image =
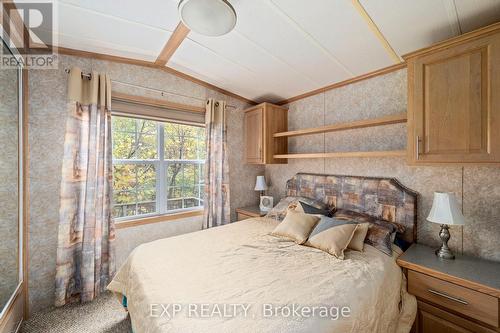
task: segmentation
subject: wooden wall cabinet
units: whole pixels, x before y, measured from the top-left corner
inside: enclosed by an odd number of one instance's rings
[[[262,103],[246,110],[244,115],[245,161],[248,164],[286,164],[288,159],[282,159],[274,158],[274,154],[287,154],[288,148],[287,137],[274,138],[273,134],[287,131],[287,109],[279,106],[268,103]]]
[[[452,163],[500,163],[500,24],[496,24],[404,56],[408,66],[408,163],[413,164]]]

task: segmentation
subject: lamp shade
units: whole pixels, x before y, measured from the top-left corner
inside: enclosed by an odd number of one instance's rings
[[[206,36],[221,36],[231,31],[236,24],[237,17],[234,9],[227,0],[181,0],[179,3],[178,8],[181,20],[189,29]]]
[[[264,176],[257,176],[256,180],[255,189],[253,190],[258,191],[264,191],[268,189],[267,184]]]
[[[456,199],[453,193],[443,192],[435,192],[434,195],[433,204],[427,220],[434,223],[444,224],[451,225],[463,225],[465,221]]]

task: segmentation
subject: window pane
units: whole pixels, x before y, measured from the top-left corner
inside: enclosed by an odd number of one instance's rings
[[[138,186],[150,188],[155,188],[156,186],[156,169],[154,164],[149,164],[147,165],[137,165],[136,164],[135,169],[137,173],[137,182]]]
[[[154,202],[150,202],[152,203],[143,203],[138,205],[138,215],[143,214],[148,214],[155,213],[156,211],[156,203]]]
[[[142,131],[143,133],[152,134],[156,135],[157,131],[157,124],[158,122],[150,120],[141,119],[137,119],[137,126],[138,128],[142,128]]]
[[[114,165],[113,179],[114,187],[113,185],[115,191],[133,190],[136,186],[136,179],[135,175],[136,169],[135,165],[116,164],[118,165]]]
[[[184,164],[183,167],[183,173],[182,186],[189,186],[198,184],[199,176],[199,168],[197,164]]]
[[[167,200],[167,210],[183,209],[182,208],[182,199],[175,199],[171,200]]]
[[[180,187],[168,187],[167,194],[168,199],[181,198],[182,198],[182,188]]]
[[[113,177],[114,189],[114,194],[113,198],[114,204],[114,216],[119,217],[132,216],[156,212],[156,172],[154,164],[148,164],[144,165],[136,164],[115,164]]]
[[[135,142],[135,132],[121,132],[113,131],[113,158],[118,159],[129,159],[133,158],[136,149]]]
[[[167,174],[166,185],[169,186],[175,186],[182,185],[182,164],[180,163],[169,163],[167,169]]]
[[[157,157],[157,137],[155,133],[154,135],[148,134],[143,134],[139,136],[138,137],[137,159],[156,159]]]
[[[113,159],[157,159],[157,131],[157,122],[149,120],[145,120],[114,116],[112,125],[113,133]]]
[[[167,123],[164,125],[165,131],[165,143],[164,147],[165,159],[176,160],[198,160],[198,147],[200,139],[199,131],[199,127],[187,125]],[[200,137],[204,140],[204,135]]]
[[[204,130],[203,132],[203,136],[200,137],[198,144],[198,149],[199,159],[201,160],[205,160],[206,158],[206,143],[204,135]]]

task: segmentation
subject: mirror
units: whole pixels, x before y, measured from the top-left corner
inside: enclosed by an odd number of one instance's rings
[[[20,114],[20,85],[21,71],[19,66],[5,66],[1,63],[0,68],[0,312],[3,312],[21,282],[21,263],[20,256],[22,227],[20,209],[20,171],[20,125],[21,119]],[[13,56],[6,44],[2,40],[2,59]]]

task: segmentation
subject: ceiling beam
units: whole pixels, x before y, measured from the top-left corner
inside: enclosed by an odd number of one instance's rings
[[[379,41],[381,42],[383,46],[389,54],[396,64],[402,62],[401,57],[397,54],[383,34],[362,5],[359,0],[352,0],[352,3],[355,8],[368,25]]]
[[[161,66],[165,66],[178,48],[190,32],[190,29],[185,26],[181,21],[179,23],[172,34],[160,53],[155,62],[155,64]]]

